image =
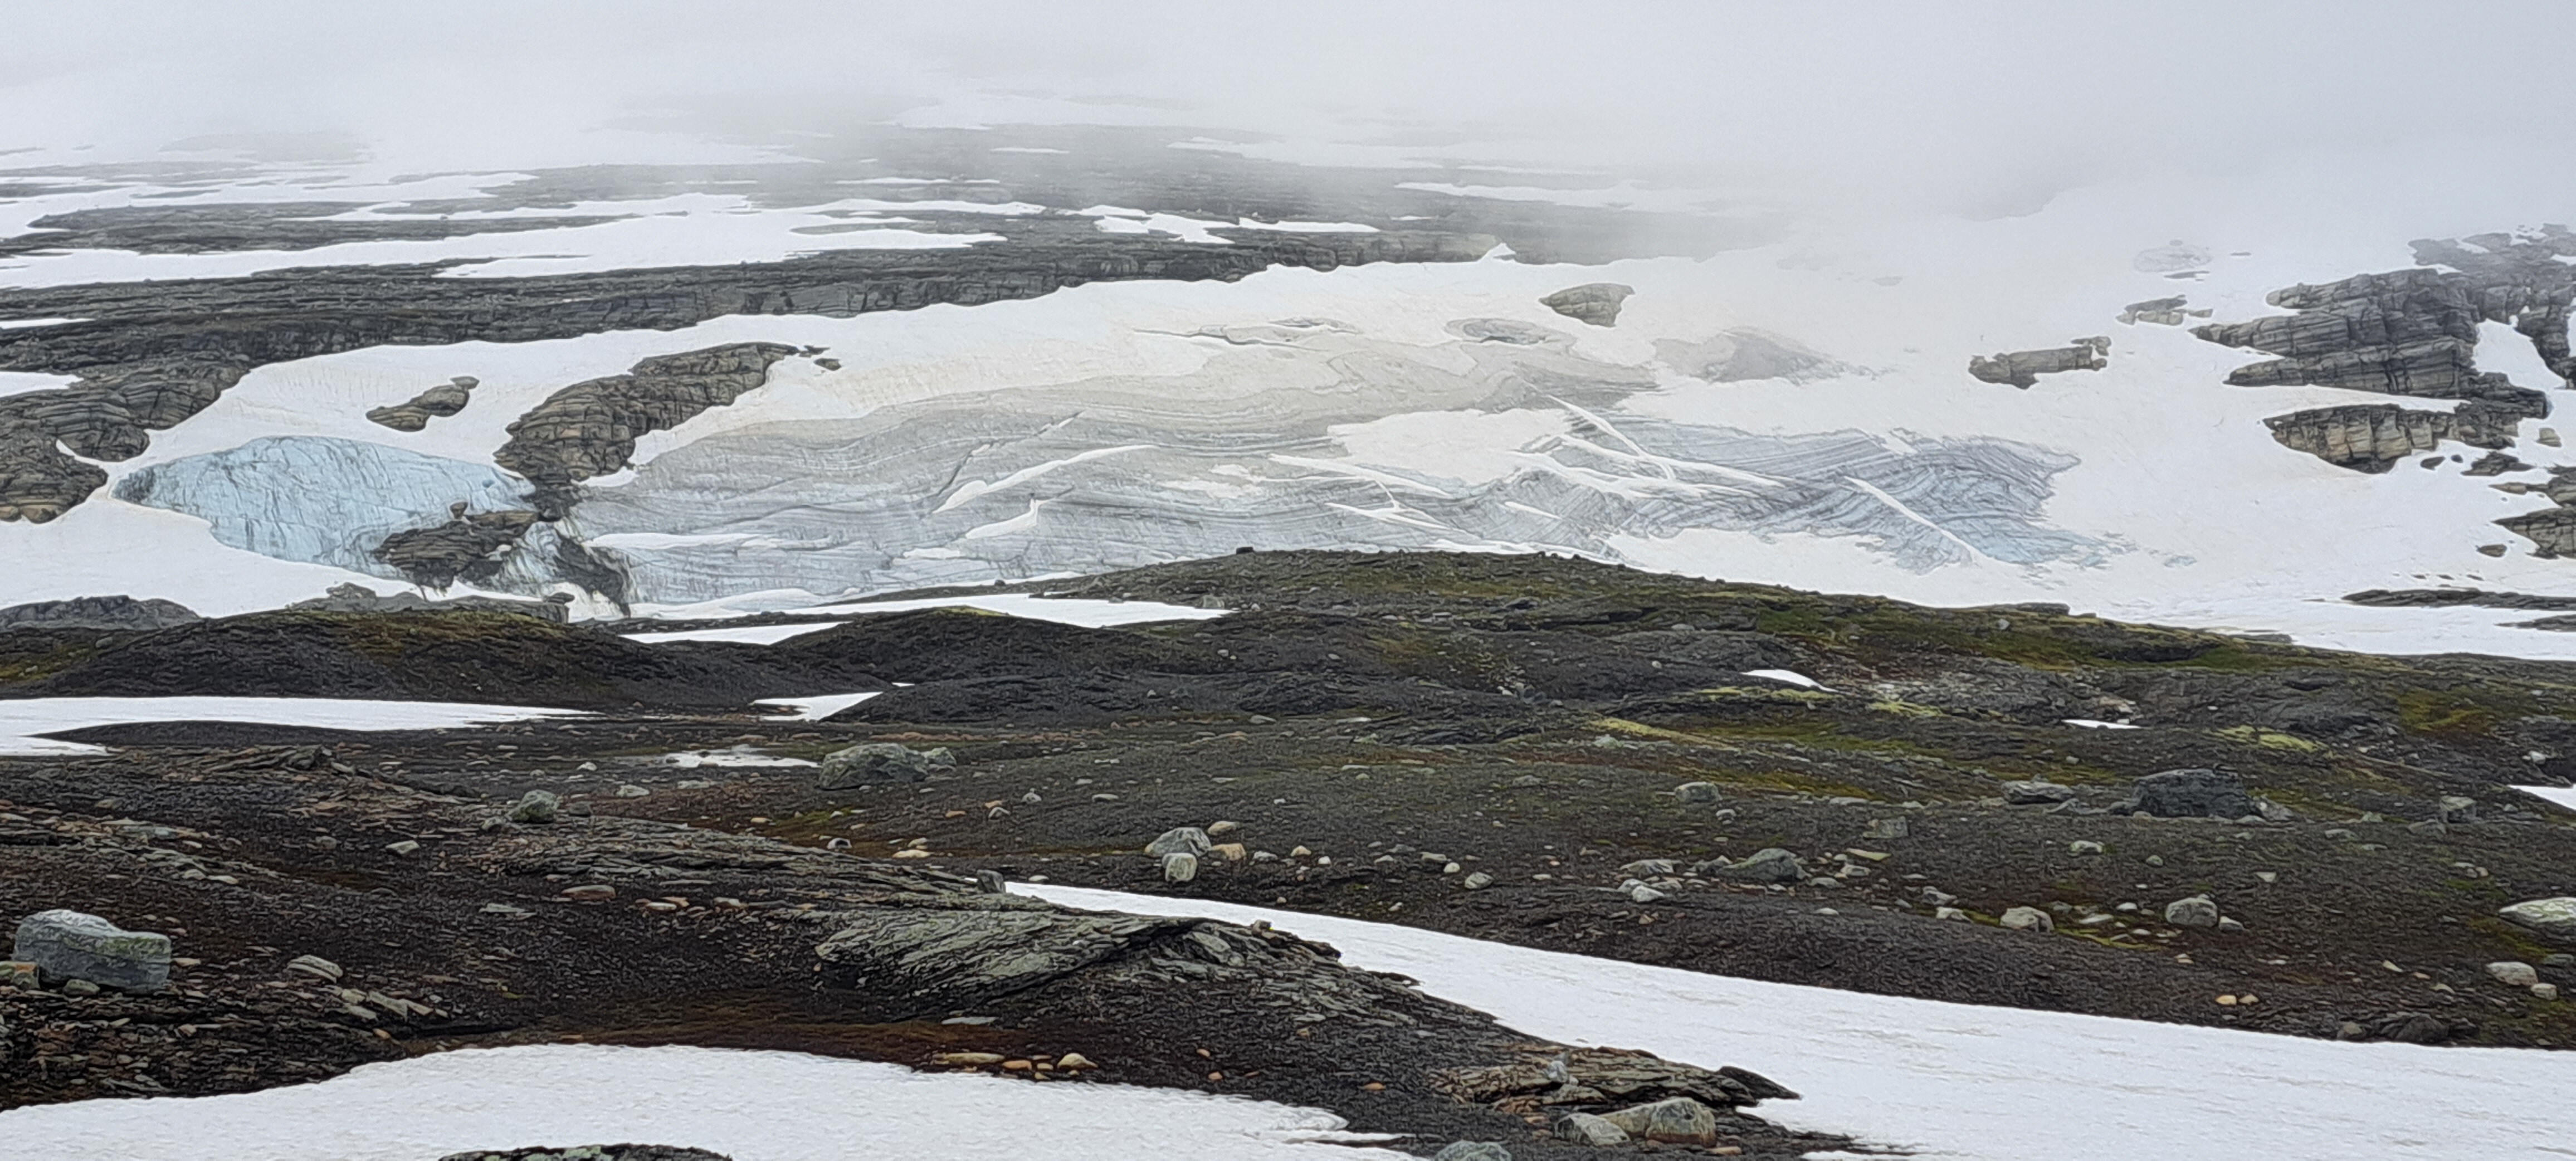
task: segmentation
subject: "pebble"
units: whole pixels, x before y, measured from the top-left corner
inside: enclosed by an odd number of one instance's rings
[[[561,896],[569,900],[579,902],[591,902],[609,900],[617,894],[613,886],[605,884],[587,884],[566,888],[560,892]]]
[[[2102,854],[2105,848],[2101,842],[2088,840],[2076,840],[2069,843],[2069,849],[2071,853],[2081,855]]]
[[[1205,829],[1205,833],[1210,836],[1215,836],[1229,833],[1240,828],[1240,824],[1233,821],[1221,820],[1210,823]]]
[[[1066,1070],[1087,1069],[1097,1067],[1090,1059],[1077,1052],[1070,1052],[1061,1056],[1056,1062],[1057,1068]]]
[[[101,989],[97,984],[85,979],[73,978],[66,980],[61,987],[62,994],[79,997],[94,996],[100,993]]]
[[[1176,850],[1162,855],[1161,868],[1164,879],[1172,883],[1185,883],[1194,879],[1198,873],[1199,863],[1196,855],[1189,852]]]
[[[1478,890],[1490,885],[1494,881],[1492,876],[1486,872],[1478,871],[1467,875],[1461,882],[1466,890]]]
[[[1947,906],[1937,907],[1934,916],[1935,920],[1954,921],[1970,921],[1969,915],[1964,911],[1955,907]]]
[[[2216,904],[2206,895],[2183,898],[2168,904],[2163,911],[2165,921],[2176,926],[2194,928],[2216,928],[2220,922],[2220,913]]]
[[[2529,990],[2535,998],[2546,1001],[2556,1001],[2559,997],[2559,990],[2556,985],[2545,982],[2537,982],[2529,985]]]
[[[1712,783],[1701,781],[1694,781],[1678,785],[1674,792],[1679,802],[1686,804],[1700,804],[1713,803],[1720,800],[1721,794],[1718,787]]]
[[[384,849],[397,855],[408,856],[418,851],[422,845],[418,842],[413,840],[402,840],[386,845]]]
[[[613,796],[619,798],[640,798],[649,796],[651,791],[645,787],[634,784],[620,784],[613,792]]]
[[[1554,1133],[1560,1139],[1579,1144],[1598,1147],[1625,1144],[1630,1139],[1626,1131],[1604,1118],[1596,1115],[1578,1112],[1559,1119],[1554,1126]]]

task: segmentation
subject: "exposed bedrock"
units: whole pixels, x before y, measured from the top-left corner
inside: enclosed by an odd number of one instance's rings
[[[373,554],[426,588],[444,589],[459,580],[486,581],[500,573],[502,555],[516,548],[538,517],[533,511],[513,510],[473,513],[461,502],[452,506],[450,520],[437,526],[402,531],[388,536]]]
[[[1596,326],[1614,327],[1624,300],[1635,293],[1634,288],[1623,284],[1603,282],[1579,285],[1550,294],[1540,299],[1541,304],[1561,315]]]
[[[469,376],[457,376],[449,383],[427,389],[403,404],[374,408],[365,413],[368,419],[382,426],[402,432],[417,432],[425,429],[430,419],[449,417],[461,413],[471,400],[471,393],[479,381]]]
[[[584,381],[557,392],[508,427],[511,439],[493,455],[496,463],[528,479],[537,488],[533,499],[548,520],[562,516],[577,499],[570,490],[575,483],[624,469],[634,452],[636,439],[649,432],[675,427],[711,407],[724,406],[765,382],[770,365],[797,352],[795,347],[769,343],[737,343],[641,360],[626,374]]]
[[[2213,312],[2208,308],[2195,309],[2187,308],[2187,296],[2169,296],[2127,304],[2116,320],[2123,324],[2146,324],[2170,326],[2182,326],[2189,318],[2208,318]]]
[[[142,453],[150,435],[196,415],[256,366],[376,346],[538,341],[623,329],[672,330],[735,314],[851,316],[861,312],[1026,299],[1099,280],[1235,280],[1279,264],[1321,269],[1381,261],[1470,261],[1494,247],[1491,235],[1392,229],[1368,233],[1296,234],[1230,230],[1226,246],[1099,232],[1088,218],[979,216],[977,227],[1009,235],[1008,241],[940,251],[836,250],[777,262],[504,279],[441,278],[446,265],[316,268],[229,279],[175,280],[0,291],[0,313],[89,320],[0,333],[0,370],[78,375],[72,386],[0,397],[0,519],[48,520],[87,498],[107,481],[104,472],[63,454],[116,462]]]
[[[2107,367],[2110,342],[2107,337],[2096,336],[2072,339],[2067,347],[1999,353],[1991,356],[1971,357],[1968,368],[1970,375],[1988,383],[2007,384],[2026,390],[2036,384],[2038,376],[2074,370],[2098,370]]]
[[[324,596],[290,603],[287,609],[359,613],[467,611],[512,613],[557,622],[569,621],[565,600],[518,600],[470,595],[435,600],[406,592],[380,594],[359,584],[333,585]]]
[[[30,603],[0,609],[0,631],[15,629],[155,630],[189,623],[202,619],[193,611],[175,602],[159,599],[138,599],[122,594]]]
[[[2508,410],[2469,404],[2448,413],[2405,408],[2394,404],[2362,404],[2308,410],[2264,419],[2277,442],[2342,467],[2375,474],[2385,472],[2407,456],[2434,450],[2444,439],[2491,450],[2511,445],[2520,415]]]
[[[300,250],[355,242],[435,240],[475,234],[586,227],[617,221],[617,216],[471,217],[349,218],[353,204],[342,202],[216,203],[191,205],[127,205],[77,210],[36,218],[25,233],[0,238],[0,256],[55,250],[116,250],[150,254],[190,254],[255,250]]]

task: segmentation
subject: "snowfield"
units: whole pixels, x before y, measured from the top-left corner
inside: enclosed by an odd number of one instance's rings
[[[582,711],[480,704],[350,699],[208,696],[167,697],[73,697],[0,700],[0,755],[62,755],[107,753],[106,747],[47,739],[36,735],[98,726],[173,721],[214,721],[369,731],[439,729],[556,717],[586,716]]]
[[[424,1161],[462,1150],[626,1142],[694,1146],[748,1161],[981,1161],[1007,1157],[1046,1161],[1133,1161],[1138,1158],[1198,1156],[1253,1161],[1408,1161],[1405,1154],[1339,1142],[1375,1139],[1343,1132],[1340,1118],[1315,1110],[1188,1092],[1085,1083],[1043,1084],[978,1075],[923,1073],[897,1066],[775,1051],[553,1045],[440,1053],[404,1061],[366,1065],[333,1080],[242,1095],[88,1101],[0,1112],[0,1135],[13,1157],[60,1161]]]
[[[1047,885],[1014,884],[1014,890],[1075,907],[1271,924],[1336,946],[1351,965],[1412,976],[1427,992],[1480,1009],[1525,1032],[1577,1044],[1642,1049],[1694,1065],[1750,1067],[1802,1093],[1803,1099],[1761,1105],[1762,1116],[1799,1128],[1843,1133],[1922,1157],[2009,1161],[2557,1161],[2576,1154],[2576,1056],[2561,1052],[2337,1042],[2069,1014],[1970,1006],[1738,979],[1509,946],[1389,925],[1224,904]]]

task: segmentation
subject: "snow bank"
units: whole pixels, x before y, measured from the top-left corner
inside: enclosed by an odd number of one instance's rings
[[[1145,601],[1113,601],[1077,598],[1056,598],[1008,593],[886,601],[867,601],[822,605],[808,611],[862,614],[950,607],[965,607],[1034,619],[1095,628],[1164,621],[1213,619],[1224,615],[1231,610],[1198,608]]]
[[[1274,1161],[1406,1161],[1402,1153],[1352,1146],[1339,1118],[1320,1111],[1200,1093],[1087,1083],[1043,1084],[978,1075],[918,1073],[898,1066],[772,1051],[551,1045],[451,1052],[364,1066],[334,1080],[234,1096],[81,1101],[0,1113],[0,1135],[14,1156],[61,1161],[114,1161],[184,1157],[196,1161],[420,1161],[467,1149],[643,1141],[709,1149],[742,1161],[986,1161],[1000,1156],[1053,1161],[1124,1161],[1145,1156],[1206,1156]]]
[[[2563,1161],[2576,1134],[2576,1053],[2346,1043],[2058,1013],[1979,1007],[1744,980],[1515,947],[1388,925],[1222,904],[1065,887],[1017,885],[1013,889],[1075,907],[1259,921],[1337,946],[1352,965],[1414,977],[1429,992],[1488,1012],[1521,1031],[1578,1044],[1637,1048],[1702,1066],[1744,1065],[1803,1093],[1804,1100],[1763,1105],[1762,1115],[1796,1127],[1853,1134],[1872,1144],[1910,1148],[1919,1157],[2012,1161],[2193,1158],[2197,1161],[2458,1161]]]
[[[372,731],[436,729],[566,716],[584,716],[581,711],[482,704],[348,699],[205,696],[172,697],[73,697],[0,700],[0,754],[85,754],[106,752],[103,747],[45,739],[34,735],[99,726],[170,721],[214,721]]]
[[[649,644],[680,642],[725,642],[770,645],[793,638],[834,628],[842,622],[809,622],[803,623],[757,626],[721,627],[622,634],[628,640]]]
[[[800,698],[782,698],[760,699],[754,704],[789,708],[796,711],[789,720],[809,721],[819,720],[878,695],[880,690],[854,693],[828,695]]]

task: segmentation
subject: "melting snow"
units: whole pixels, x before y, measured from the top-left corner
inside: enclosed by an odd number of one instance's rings
[[[2100,720],[2075,718],[2076,719],[2063,719],[2063,724],[2084,728],[2116,730],[2133,730],[2143,728],[2133,724],[2122,722],[2113,722]]]
[[[97,726],[170,721],[216,721],[371,731],[449,728],[564,716],[582,716],[580,711],[459,703],[313,698],[183,696],[179,697],[74,697],[0,700],[0,754],[89,754],[106,752],[103,747],[46,739],[35,735]]]
[[[809,721],[819,720],[878,695],[879,691],[864,692],[797,698],[782,698],[760,699],[754,704],[792,708],[797,711],[789,720]]]
[[[1201,1156],[1289,1161],[1410,1161],[1402,1154],[1343,1143],[1379,1139],[1343,1132],[1344,1121],[1326,1112],[1236,1098],[1096,1083],[1043,1084],[968,1074],[923,1073],[892,1065],[772,1051],[549,1045],[449,1052],[362,1067],[332,1080],[241,1095],[76,1102],[0,1112],[0,1136],[13,1156],[61,1161],[114,1161],[185,1157],[197,1161],[419,1161],[457,1151],[632,1141],[704,1148],[744,1161],[982,1161],[997,1157],[1044,1158],[1048,1161],[1124,1161],[1145,1156]]]
[[[1414,977],[1428,992],[1481,1009],[1524,1032],[1580,1044],[1638,1048],[1705,1067],[1748,1066],[1804,1094],[1804,1100],[1764,1104],[1761,1114],[1795,1127],[1852,1134],[1871,1144],[1912,1148],[1917,1156],[2002,1161],[2195,1158],[2199,1161],[2457,1161],[2564,1161],[2576,1118],[2564,1095],[2576,1084],[2576,1053],[2338,1042],[2081,1015],[1963,1005],[1745,980],[1516,947],[1387,925],[1224,904],[1053,886],[1013,888],[1075,907],[1258,921],[1338,946],[1348,964]]]
[[[836,627],[844,622],[832,621],[737,627],[721,627],[622,634],[626,639],[648,644],[680,642],[728,642],[767,645]]]
[[[1778,669],[1761,669],[1745,671],[1741,675],[1794,685],[1810,689],[1832,692],[1812,678],[1793,671]]]

